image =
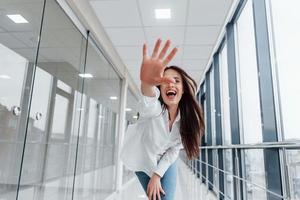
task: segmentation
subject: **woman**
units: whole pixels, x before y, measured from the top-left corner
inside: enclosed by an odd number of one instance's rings
[[[175,191],[177,170],[176,162],[180,150],[183,146],[189,159],[192,159],[198,156],[199,152],[200,139],[204,131],[204,122],[201,109],[195,99],[196,85],[195,81],[177,66],[165,67],[172,59],[177,52],[177,48],[173,49],[168,56],[164,59],[166,53],[170,45],[169,39],[159,53],[159,49],[162,41],[160,39],[156,42],[151,58],[147,54],[147,48],[145,43],[143,47],[143,59],[140,72],[142,99],[139,103],[139,111],[140,117],[135,128],[138,135],[125,144],[122,153],[122,158],[124,163],[127,167],[135,172],[149,199],[150,200],[173,200]],[[141,141],[133,143],[139,137]]]

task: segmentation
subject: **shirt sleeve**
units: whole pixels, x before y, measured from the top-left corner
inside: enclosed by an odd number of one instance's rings
[[[161,105],[158,99],[160,95],[160,92],[158,88],[156,87],[154,88],[155,92],[155,97],[150,97],[142,95],[142,97],[138,104],[138,111],[140,115],[140,117],[145,118],[153,117],[154,116],[158,116],[162,111]]]
[[[167,150],[163,155],[159,162],[157,167],[155,171],[153,171],[161,177],[163,177],[163,176],[169,167],[175,162],[178,157],[180,149],[184,148],[181,142],[177,144],[176,145],[169,148]]]

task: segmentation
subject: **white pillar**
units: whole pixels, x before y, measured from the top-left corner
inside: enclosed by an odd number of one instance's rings
[[[116,191],[119,192],[122,187],[123,169],[123,163],[121,162],[120,155],[121,146],[123,142],[123,138],[125,130],[126,114],[126,104],[127,98],[128,82],[126,78],[122,80],[121,96],[120,101],[120,110],[119,119],[118,132],[117,143],[116,150],[117,148],[116,167]]]

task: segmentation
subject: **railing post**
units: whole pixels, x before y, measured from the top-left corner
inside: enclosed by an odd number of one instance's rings
[[[290,187],[289,178],[289,171],[287,159],[286,153],[286,149],[284,148],[282,148],[283,155],[283,159],[284,173],[284,181],[285,185],[286,199],[289,200],[291,199]]]
[[[206,175],[205,179],[206,177],[206,183],[208,189],[209,186],[208,172],[208,164],[206,164]],[[205,151],[206,157],[206,163],[208,163],[208,150],[206,147]]]
[[[235,175],[239,177],[240,177],[239,161],[238,152],[237,148],[234,148],[235,154]],[[240,198],[241,196],[240,191],[241,193],[240,188],[240,180],[236,178],[234,179],[236,179],[235,184],[236,182],[237,196],[237,200],[238,200],[242,199]]]

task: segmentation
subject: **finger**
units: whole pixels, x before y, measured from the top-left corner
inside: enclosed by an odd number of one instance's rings
[[[156,43],[152,54],[152,58],[153,58],[157,57],[158,51],[161,43],[161,39],[158,39]]]
[[[147,46],[144,42],[143,47],[143,58],[144,60],[147,56]]]
[[[161,77],[163,78],[159,78],[155,79],[155,82],[159,83],[157,84],[160,85],[164,83],[168,84],[171,83],[175,83],[175,80],[173,78],[165,77]]]
[[[157,197],[156,191],[154,191],[153,194],[152,198],[153,196],[153,200],[156,200],[156,195]]]
[[[150,190],[149,189],[149,185],[148,183],[147,190],[147,195],[149,195]]]
[[[159,59],[163,59],[167,51],[170,46],[171,42],[172,41],[168,40],[167,41],[165,44],[165,45],[159,55]]]
[[[161,200],[160,189],[158,188],[157,190],[157,194],[158,200]]]
[[[150,199],[148,200],[152,200],[153,193],[151,192],[150,191],[148,198]]]
[[[166,195],[165,191],[161,188],[160,187],[160,192],[164,194],[165,195]]]
[[[163,65],[166,66],[172,59],[175,55],[177,53],[178,49],[176,46],[175,49],[174,47],[170,53],[163,62]]]

